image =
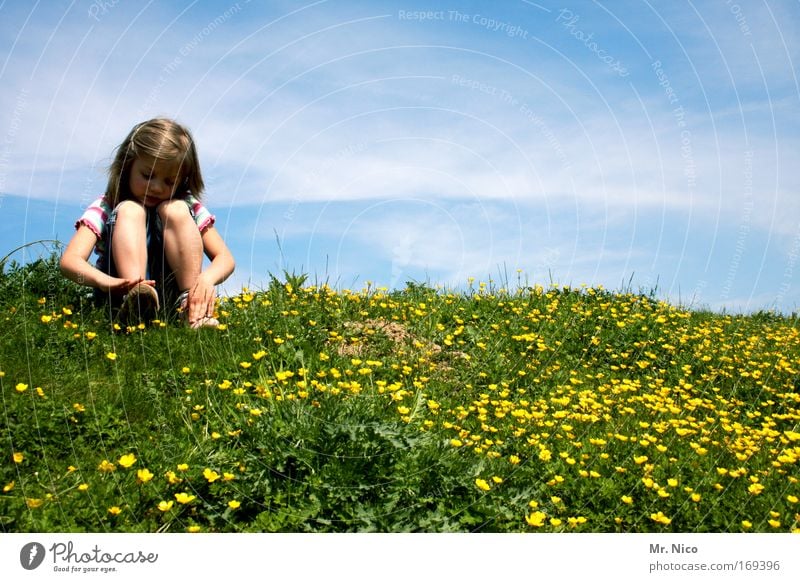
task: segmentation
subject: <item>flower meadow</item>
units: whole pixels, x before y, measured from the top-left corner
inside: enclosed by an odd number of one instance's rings
[[[646,294],[549,285],[470,282],[458,293],[414,283],[394,292],[368,284],[358,290],[336,289],[290,274],[264,287],[219,300],[220,329],[191,330],[165,320],[119,330],[64,282],[56,282],[45,260],[36,266],[7,271],[0,282],[0,381],[2,392],[0,487],[1,531],[257,532],[796,532],[800,530],[800,331],[797,318],[766,313],[733,316],[679,308]]]

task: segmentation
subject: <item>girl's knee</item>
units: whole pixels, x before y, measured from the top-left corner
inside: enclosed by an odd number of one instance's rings
[[[146,211],[144,207],[136,202],[131,200],[126,200],[119,203],[113,212],[116,216],[116,222],[123,221],[135,221],[144,223],[146,216]]]
[[[163,202],[157,207],[157,211],[161,220],[164,225],[167,225],[171,222],[193,220],[187,203],[183,200],[178,199]]]

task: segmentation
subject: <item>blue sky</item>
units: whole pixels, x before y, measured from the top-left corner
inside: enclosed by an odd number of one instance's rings
[[[800,302],[800,202],[797,166],[800,87],[795,71],[800,57],[800,5],[797,1],[557,2],[360,2],[341,0],[310,2],[95,2],[0,2],[0,256],[29,241],[54,238],[67,242],[82,208],[101,193],[112,150],[136,122],[155,116],[173,116],[194,131],[208,188],[205,198],[238,262],[236,275],[223,286],[228,293],[247,285],[258,288],[285,268],[343,287],[402,287],[409,279],[459,289],[469,278],[567,284],[653,290],[668,301],[735,312],[769,309],[796,311]]]

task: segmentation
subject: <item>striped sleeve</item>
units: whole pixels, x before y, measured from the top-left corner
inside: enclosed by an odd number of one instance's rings
[[[89,205],[75,224],[76,229],[83,225],[87,226],[99,239],[102,238],[104,228],[111,210],[104,196],[100,197]]]
[[[186,201],[189,206],[192,215],[198,227],[201,232],[215,223],[216,218],[196,197],[190,194],[186,199]]]

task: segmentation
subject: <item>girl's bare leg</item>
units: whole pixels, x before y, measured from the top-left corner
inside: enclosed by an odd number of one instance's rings
[[[113,258],[119,278],[128,279],[142,279],[146,278],[147,260],[146,219],[146,211],[141,205],[133,201],[124,201],[118,204],[112,244]]]
[[[185,201],[181,200],[172,200],[159,205],[158,210],[163,226],[163,234],[165,254],[166,259],[176,278],[177,285],[181,291],[191,289],[202,271],[203,245],[201,235]]]

